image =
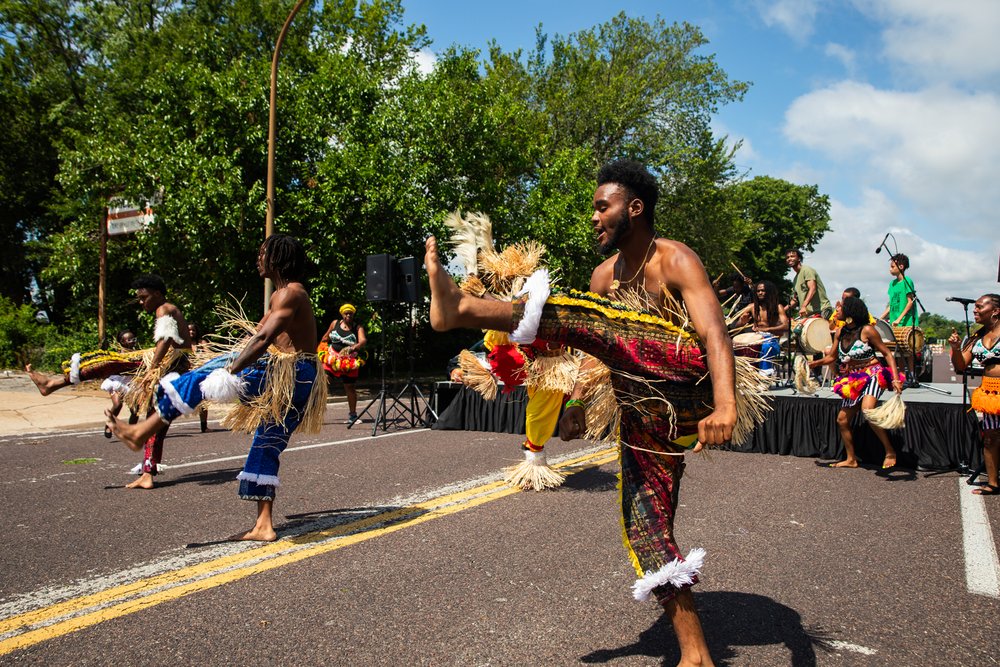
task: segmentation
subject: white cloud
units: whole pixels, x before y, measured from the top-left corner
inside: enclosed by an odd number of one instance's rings
[[[430,49],[425,47],[411,54],[412,59],[416,66],[418,71],[422,76],[426,76],[433,72],[437,59],[436,54]]]
[[[815,21],[819,7],[819,0],[757,0],[754,5],[765,24],[770,27],[779,27],[797,41],[802,42],[813,33]]]
[[[855,73],[856,54],[852,50],[843,45],[829,41],[825,47],[824,52],[826,55],[840,61],[850,77]]]
[[[726,138],[725,144],[728,149],[733,150],[731,149],[739,143],[739,148],[735,151],[734,161],[738,169],[744,169],[749,167],[758,157],[749,138],[734,131],[716,118],[712,118],[711,127],[714,136]]]
[[[786,113],[785,135],[791,141],[819,151],[851,168],[861,165],[866,179],[905,197],[926,215],[948,221],[949,225],[965,226],[970,234],[995,235],[994,215],[1000,206],[1000,188],[995,188],[995,165],[1000,163],[1000,97],[992,93],[968,93],[941,86],[913,92],[883,91],[864,83],[845,81],[805,95],[795,100]]]
[[[944,301],[949,296],[976,298],[985,292],[996,292],[997,248],[994,239],[989,240],[994,247],[973,251],[951,248],[933,239],[924,238],[906,226],[905,215],[885,193],[870,189],[865,191],[859,206],[851,207],[835,199],[831,203],[831,231],[826,234],[805,262],[818,270],[833,304],[847,286],[853,286],[859,289],[870,310],[877,316],[884,310],[887,302],[887,287],[892,278],[888,272],[889,252],[874,253],[887,232],[893,234],[886,244],[890,251],[898,250],[910,257],[911,267],[908,275],[914,280],[920,302],[927,311],[941,314],[953,319],[961,319],[964,314],[960,305]]]
[[[973,81],[1000,74],[1000,50],[995,43],[1000,32],[1000,2],[993,0],[857,0],[858,9],[886,23],[882,34],[884,53],[890,60],[910,68],[913,73],[929,80],[939,79]]]

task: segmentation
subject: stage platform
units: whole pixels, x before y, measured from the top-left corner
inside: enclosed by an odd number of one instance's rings
[[[982,442],[975,415],[962,409],[963,386],[959,383],[934,383],[929,385],[939,392],[925,387],[904,390],[903,397],[907,405],[905,428],[890,433],[891,440],[898,453],[900,467],[939,470],[978,465],[982,457]],[[828,460],[844,458],[843,450],[835,420],[841,400],[828,388],[820,388],[815,395],[804,395],[788,388],[770,390],[773,411],[746,443],[727,447],[735,451],[790,455]],[[435,389],[438,419],[433,428],[447,430],[468,430],[524,434],[526,394],[522,387],[487,402],[477,393],[461,385],[450,383],[438,383]],[[882,465],[883,449],[871,429],[861,422],[854,430],[858,455],[864,464]],[[978,379],[970,380],[970,389],[978,384]]]

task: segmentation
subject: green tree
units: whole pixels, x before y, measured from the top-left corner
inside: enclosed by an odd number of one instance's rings
[[[926,340],[945,340],[951,335],[953,330],[958,331],[961,338],[966,335],[964,321],[951,320],[943,316],[925,311],[919,314],[918,325],[922,330]],[[978,328],[973,324],[970,331],[974,332]]]
[[[796,248],[811,251],[825,232],[829,230],[829,198],[819,192],[818,186],[799,185],[768,176],[759,176],[749,180],[733,184],[728,189],[728,193],[744,225],[744,240],[736,255],[735,262],[745,274],[756,279],[768,279],[778,285],[780,293],[788,293],[792,283],[785,278],[788,270],[784,257],[785,249]]]
[[[485,56],[460,46],[443,52],[431,74],[417,71],[412,54],[428,44],[423,27],[406,25],[400,0],[332,1],[303,8],[283,45],[278,87],[275,229],[302,237],[314,267],[312,289],[318,317],[328,321],[342,301],[363,303],[365,258],[369,254],[420,255],[426,234],[441,232],[444,215],[457,208],[489,213],[498,245],[531,238],[547,244],[550,262],[568,285],[585,287],[597,261],[589,219],[595,172],[602,163],[619,156],[642,160],[659,176],[663,192],[657,218],[658,231],[690,244],[716,270],[759,240],[761,224],[788,194],[784,189],[737,184],[730,149],[708,129],[711,116],[721,105],[741,100],[748,84],[730,80],[709,54],[703,34],[695,26],[617,16],[608,22],[566,37],[539,35],[534,51],[505,53],[494,44]],[[98,232],[109,196],[154,203],[156,222],[142,233],[110,239],[108,320],[111,331],[137,322],[129,284],[137,273],[158,272],[166,277],[173,300],[206,329],[212,329],[211,309],[220,301],[242,296],[249,317],[260,316],[262,287],[253,265],[264,232],[269,70],[272,46],[290,6],[275,0],[231,0],[181,4],[155,0],[0,0],[0,17],[7,29],[0,63],[11,76],[0,84],[0,98],[12,129],[0,144],[13,159],[0,172],[0,241],[27,249],[28,263],[10,262],[0,270],[13,298],[20,303],[34,278],[55,320],[89,332],[96,312]],[[783,218],[792,227],[813,219],[799,211]],[[805,240],[816,241],[825,227],[813,229]]]

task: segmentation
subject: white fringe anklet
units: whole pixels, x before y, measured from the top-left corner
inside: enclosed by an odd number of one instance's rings
[[[651,599],[653,589],[663,585],[667,585],[677,588],[681,588],[692,584],[696,576],[700,574],[706,552],[703,548],[694,548],[689,553],[686,560],[675,559],[655,571],[647,571],[645,575],[633,584],[633,595],[636,600],[643,601]]]

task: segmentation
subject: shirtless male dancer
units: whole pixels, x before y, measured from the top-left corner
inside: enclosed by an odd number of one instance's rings
[[[650,590],[671,617],[681,650],[681,665],[712,665],[689,585],[697,581],[697,566],[692,566],[687,581],[657,578],[668,569],[688,565],[680,555],[672,529],[685,448],[689,449],[697,433],[696,451],[705,445],[720,445],[730,440],[736,420],[734,357],[720,306],[700,259],[686,244],[654,236],[653,211],[658,194],[655,178],[639,163],[618,160],[601,169],[594,197],[592,222],[602,254],[619,251],[594,270],[589,290],[614,298],[616,291],[637,287],[650,300],[661,302],[661,287],[683,301],[706,354],[711,387],[685,380],[671,384],[653,369],[665,359],[680,366],[696,364],[704,374],[705,355],[695,350],[691,357],[671,357],[672,344],[648,338],[652,333],[633,320],[620,324],[617,317],[604,319],[599,308],[582,307],[585,317],[549,298],[529,335],[566,344],[596,356],[612,369],[612,380],[621,408],[622,509],[628,548],[641,578],[636,585],[636,599],[648,599]],[[485,300],[460,291],[439,260],[436,239],[427,239],[425,261],[431,289],[430,319],[433,329],[476,328],[518,332],[530,316],[532,296],[524,303]],[[675,404],[678,425],[686,429],[678,439],[662,415],[641,414],[627,401],[628,392],[642,391],[641,384],[631,382],[626,376],[641,373],[679,392],[698,393],[697,399]],[[575,389],[560,424],[560,436],[568,440],[585,433],[585,408],[579,405],[582,389]],[[646,595],[640,595],[640,584],[646,584]],[[619,367],[627,371],[616,376]]]
[[[180,309],[166,300],[167,288],[163,279],[154,273],[138,277],[132,284],[139,304],[146,312],[155,314],[154,340],[155,344],[152,360],[145,366],[150,369],[157,369],[172,350],[191,350],[191,344],[188,326]],[[64,364],[65,372],[60,376],[48,376],[33,370],[30,365],[26,365],[26,371],[43,396],[67,386],[88,380],[105,378],[113,374],[121,374],[138,370],[142,359],[142,355],[127,355],[128,358],[102,351],[80,355],[74,355],[74,359]],[[165,438],[169,425],[165,425],[160,429],[150,434],[143,448],[144,453],[140,476],[125,488],[153,489],[154,485],[153,476],[157,474]],[[190,367],[186,355],[177,358],[167,371],[183,372]],[[155,412],[150,406],[147,417]]]
[[[317,327],[307,291],[302,282],[306,262],[304,248],[296,238],[282,234],[273,234],[261,246],[256,266],[261,277],[272,279],[275,289],[270,300],[270,309],[258,323],[256,332],[237,355],[224,355],[173,380],[162,381],[157,396],[156,413],[135,425],[123,424],[107,411],[108,425],[114,434],[132,449],[138,449],[143,440],[181,414],[192,413],[203,400],[202,382],[211,374],[223,368],[241,381],[240,400],[248,402],[265,392],[268,380],[266,352],[272,345],[285,354],[294,356],[296,376],[292,399],[282,420],[264,419],[257,428],[240,480],[239,497],[257,502],[256,522],[250,530],[231,536],[232,540],[274,541],[277,537],[272,520],[273,501],[278,483],[278,457],[287,445],[289,437],[301,421],[316,378]]]

